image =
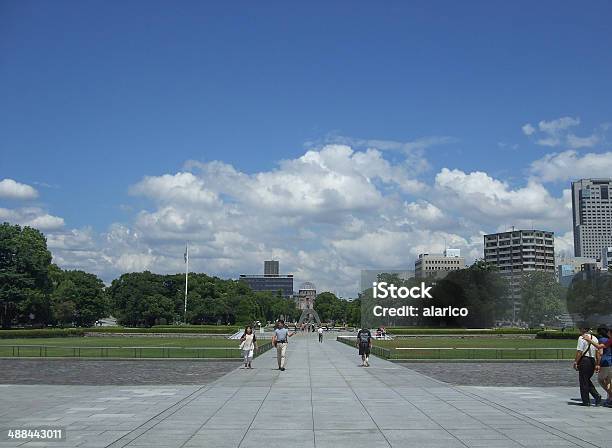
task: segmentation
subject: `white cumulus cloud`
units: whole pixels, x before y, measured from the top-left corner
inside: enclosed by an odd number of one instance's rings
[[[530,170],[533,177],[539,179],[543,182],[564,181],[576,180],[582,178],[588,178],[601,177],[606,178],[612,176],[612,152],[579,154],[577,151],[571,150],[558,153],[547,154],[544,157],[531,163]]]
[[[6,199],[25,200],[29,200],[34,199],[38,197],[38,192],[36,189],[29,185],[21,183],[9,178],[6,178],[0,181],[0,198]]]

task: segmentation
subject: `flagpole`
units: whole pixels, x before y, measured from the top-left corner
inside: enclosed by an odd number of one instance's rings
[[[184,308],[184,323],[187,324],[186,316],[187,310],[187,305],[188,285],[188,281],[189,261],[188,244],[186,244],[185,257],[186,270],[185,273],[185,287]]]

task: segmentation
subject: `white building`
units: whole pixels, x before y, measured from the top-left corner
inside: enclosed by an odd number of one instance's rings
[[[460,256],[460,249],[446,249],[443,254],[420,254],[415,262],[415,277],[419,278],[430,277],[441,278],[447,275],[448,272],[465,268],[465,258]]]
[[[574,238],[574,249],[576,257],[586,257],[600,259],[603,248],[612,246],[612,202],[610,198],[612,187],[612,179],[582,179],[571,183],[572,191],[573,226]]]
[[[506,232],[484,235],[484,254],[485,262],[497,266],[500,273],[507,279],[509,287],[509,297],[513,304],[513,320],[516,321],[517,312],[520,308],[522,276],[524,272],[535,271],[549,272],[555,274],[554,232],[539,230],[513,230]]]

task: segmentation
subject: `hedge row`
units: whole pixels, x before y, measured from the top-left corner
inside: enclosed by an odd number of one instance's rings
[[[152,334],[156,333],[167,334],[183,334],[190,333],[213,334],[233,334],[241,328],[237,326],[190,326],[184,327],[177,326],[162,328],[156,327],[150,328],[99,327],[87,328],[62,328],[28,329],[0,330],[0,339],[5,338],[48,338],[59,337],[82,336],[86,333],[139,333]]]
[[[537,333],[536,338],[543,339],[577,339],[580,335],[579,331],[572,330],[570,331],[563,331],[565,332],[557,331],[541,331]]]
[[[85,330],[81,328],[69,328],[65,329],[59,328],[50,328],[48,329],[29,329],[7,330],[0,330],[0,339],[25,338],[35,338],[74,337],[84,336]]]
[[[191,326],[185,327],[179,326],[162,328],[158,327],[146,328],[134,328],[112,327],[99,327],[89,328],[84,331],[91,333],[151,333],[174,334],[196,333],[209,334],[229,334],[234,333],[242,327],[232,326]]]
[[[201,331],[220,331],[228,333],[229,332],[234,332],[243,327],[238,325],[195,325],[191,324],[189,325],[155,325],[150,328],[155,329],[187,329]]]
[[[538,334],[542,330],[534,329],[506,328],[492,329],[475,329],[453,328],[417,328],[395,327],[390,327],[385,329],[389,334],[396,335],[448,335],[452,334],[479,335],[519,334]]]

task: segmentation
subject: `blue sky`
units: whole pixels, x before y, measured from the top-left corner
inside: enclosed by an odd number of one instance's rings
[[[27,223],[36,215],[58,217],[64,224],[41,229],[62,238],[88,231],[89,256],[72,258],[58,245],[53,254],[67,266],[90,268],[109,278],[127,267],[173,270],[160,256],[170,256],[164,245],[173,244],[197,231],[151,237],[155,232],[137,222],[143,211],[154,214],[168,206],[162,192],[138,189],[145,176],[173,176],[193,169],[190,160],[204,164],[219,160],[247,177],[278,173],[280,160],[292,161],[335,142],[347,145],[359,154],[374,147],[389,164],[407,170],[404,174],[432,188],[443,169],[486,173],[512,193],[526,189],[531,179],[548,179],[539,183],[560,202],[569,181],[567,174],[543,173],[544,167],[571,164],[599,169],[596,175],[607,174],[612,97],[612,32],[609,22],[612,6],[609,2],[442,2],[258,2],[185,2],[9,1],[0,3],[0,178],[35,188],[35,197],[0,194],[0,207],[8,221]],[[365,222],[364,233],[354,237],[354,245],[368,233],[368,224],[350,200],[337,209],[327,203],[318,213],[327,213],[299,229],[310,237],[284,245],[264,240],[258,250],[287,258],[287,267],[306,276],[316,276],[301,260],[338,249],[345,228],[328,229],[335,212]],[[480,231],[494,231],[503,222],[529,221],[546,225],[559,220],[534,209],[506,215],[485,217],[457,231],[459,216],[434,200],[435,194],[397,189],[398,183],[366,175],[379,189],[385,203],[431,204],[449,215],[447,228],[437,230],[461,236],[467,252],[479,250],[468,241]],[[107,250],[114,225],[147,235],[144,246],[130,246],[125,253],[148,252],[158,262],[122,264],[115,260],[93,261],[94,253]],[[234,263],[212,253],[203,255],[201,268],[228,275],[261,268],[256,262]],[[348,252],[330,264],[327,279],[303,278],[331,286],[340,276],[347,285],[357,265],[347,266]],[[240,202],[240,193],[221,186],[202,174],[200,189],[214,191],[226,209]],[[277,233],[291,235],[296,228],[294,211],[277,219],[285,224]],[[413,230],[435,231],[431,224],[413,223]],[[214,224],[209,231],[203,242],[219,234]],[[381,264],[382,259],[363,260],[364,265]],[[558,233],[569,231],[565,223],[554,230]],[[550,157],[533,170],[531,163]],[[528,123],[536,130],[528,135],[524,127]]]

